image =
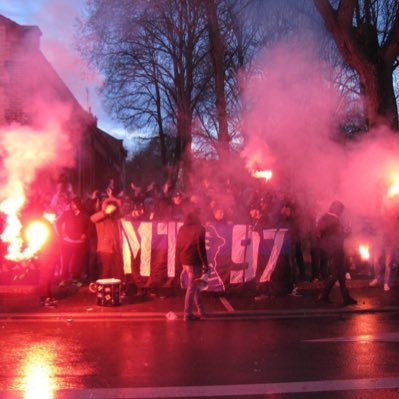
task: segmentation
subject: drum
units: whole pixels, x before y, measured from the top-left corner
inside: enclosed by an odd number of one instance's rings
[[[96,281],[97,291],[97,305],[102,306],[117,306],[121,304],[120,300],[121,284],[121,280],[113,278],[108,279],[100,279]]]

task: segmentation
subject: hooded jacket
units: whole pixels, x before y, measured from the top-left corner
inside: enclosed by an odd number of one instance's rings
[[[193,212],[187,215],[184,223],[179,230],[176,241],[176,266],[180,267],[183,265],[188,265],[202,267],[204,272],[208,272],[208,263],[205,242],[205,236],[206,230],[202,225],[197,215]]]

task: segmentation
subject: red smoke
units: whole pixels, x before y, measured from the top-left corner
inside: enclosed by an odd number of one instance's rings
[[[9,245],[7,258],[17,261],[31,257],[40,248],[26,246],[22,232],[23,227],[20,216],[27,200],[27,193],[39,170],[46,167],[53,168],[59,165],[73,165],[73,158],[68,137],[57,124],[53,123],[42,130],[34,130],[28,127],[15,125],[0,130],[0,144],[3,167],[2,183],[0,187],[0,211],[6,216],[6,225],[1,235],[1,239]]]
[[[273,172],[278,171],[281,188],[284,192],[291,192],[299,198],[306,197],[322,204],[320,211],[327,211],[329,203],[337,198],[346,205],[347,214],[352,220],[353,228],[365,218],[373,218],[379,216],[381,208],[387,201],[387,194],[395,176],[399,176],[398,147],[397,137],[390,132],[383,129],[375,132],[370,132],[361,140],[344,144],[333,139],[341,122],[339,110],[340,93],[327,78],[333,75],[331,68],[314,55],[312,42],[300,47],[296,44],[282,43],[265,52],[258,60],[259,74],[242,76],[245,108],[249,110],[244,114],[244,124],[247,143],[243,153],[248,165],[261,163],[272,166]],[[398,203],[399,197],[390,200]]]

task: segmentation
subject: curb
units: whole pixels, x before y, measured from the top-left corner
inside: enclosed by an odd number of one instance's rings
[[[63,312],[41,313],[36,312],[32,313],[0,313],[0,321],[35,320],[57,321],[90,320],[126,321],[127,320],[163,320],[170,321],[183,320],[183,312],[136,312],[128,311],[126,312],[100,312]],[[353,307],[346,307],[330,309],[314,308],[316,309],[274,310],[211,312],[205,319],[207,321],[233,319],[279,318],[306,317],[325,317],[340,314],[344,315],[357,314],[367,314],[382,313],[399,312],[399,306],[388,306],[384,307],[380,307],[357,309]],[[171,319],[168,319],[168,313],[171,313]]]

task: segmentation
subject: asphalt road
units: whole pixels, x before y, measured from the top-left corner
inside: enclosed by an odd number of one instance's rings
[[[186,323],[180,319],[148,318],[121,315],[117,318],[104,315],[82,315],[78,318],[25,316],[18,318],[3,318],[0,322],[1,333],[0,372],[0,398],[28,398],[32,399],[73,398],[257,398],[397,398],[399,394],[399,311],[380,313],[327,313],[319,316],[289,315],[278,318],[263,316],[254,317],[212,318],[200,322]]]

